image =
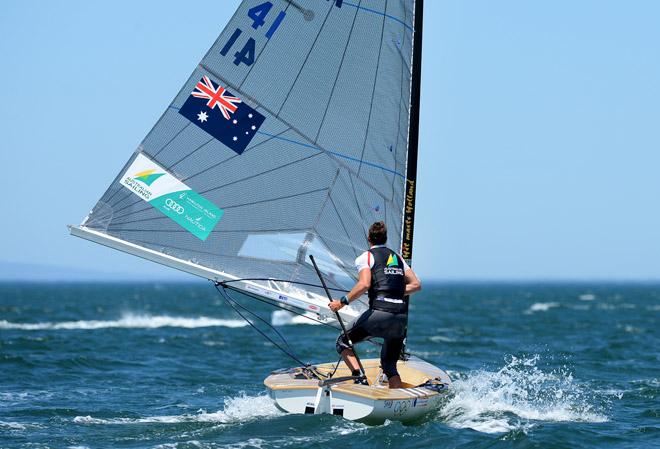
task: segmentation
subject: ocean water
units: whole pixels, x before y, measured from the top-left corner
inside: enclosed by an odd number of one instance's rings
[[[261,383],[270,371],[294,364],[229,310],[208,282],[183,284],[0,284],[0,448],[347,448],[633,448],[660,447],[660,284],[472,284],[426,284],[423,292],[413,297],[409,335],[409,350],[448,371],[455,382],[443,405],[425,421],[411,426],[389,421],[379,426],[368,426],[332,416],[287,415],[277,411]],[[324,326],[303,324],[260,303],[245,302],[276,324],[303,360],[318,362],[334,360],[335,331]],[[360,346],[362,357],[377,357],[377,347]]]

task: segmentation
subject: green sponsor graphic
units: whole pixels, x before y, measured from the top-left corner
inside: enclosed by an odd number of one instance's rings
[[[144,172],[139,176],[135,175],[135,179],[139,180],[146,184],[148,186],[149,186],[159,178],[165,174],[163,173],[149,173],[153,171],[154,170],[150,170],[146,172]]]
[[[184,190],[165,194],[148,202],[154,206],[185,229],[203,241],[206,239],[221,218],[224,212],[209,201],[197,193],[191,190]]]

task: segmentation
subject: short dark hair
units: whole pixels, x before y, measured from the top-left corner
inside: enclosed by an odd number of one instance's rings
[[[369,229],[368,238],[371,244],[376,245],[381,245],[386,243],[387,239],[387,227],[383,221],[379,221],[372,224]]]

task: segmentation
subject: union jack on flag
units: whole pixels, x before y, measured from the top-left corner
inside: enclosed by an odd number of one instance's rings
[[[207,76],[203,76],[195,85],[188,97],[180,108],[179,113],[192,123],[240,155],[245,151],[265,120],[265,116],[260,113],[236,95],[223,87],[216,81]],[[217,107],[220,113],[213,110]]]
[[[203,76],[202,80],[196,84],[195,89],[191,94],[194,97],[208,100],[207,105],[210,109],[212,109],[217,106],[220,110],[225,119],[230,120],[230,114],[233,114],[237,109],[237,105],[243,101],[236,97],[228,95],[226,89],[220,85],[216,88],[211,80],[207,76]]]

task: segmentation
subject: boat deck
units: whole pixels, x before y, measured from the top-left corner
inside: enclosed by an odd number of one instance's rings
[[[446,373],[433,365],[416,358],[412,358],[407,361],[398,361],[397,368],[405,388],[395,389],[389,389],[386,380],[383,384],[376,382],[380,372],[380,361],[376,359],[367,359],[362,361],[370,385],[354,384],[352,380],[333,385],[332,390],[366,398],[378,400],[395,400],[434,396],[439,392],[417,387],[429,380],[438,378],[444,383],[451,383]],[[270,390],[292,390],[307,389],[316,390],[319,386],[319,379],[296,378],[295,373],[291,371],[280,373],[273,373],[263,381]],[[314,366],[320,373],[329,375],[335,369],[336,363],[325,363]],[[333,377],[337,378],[352,375],[346,365],[342,361]]]

